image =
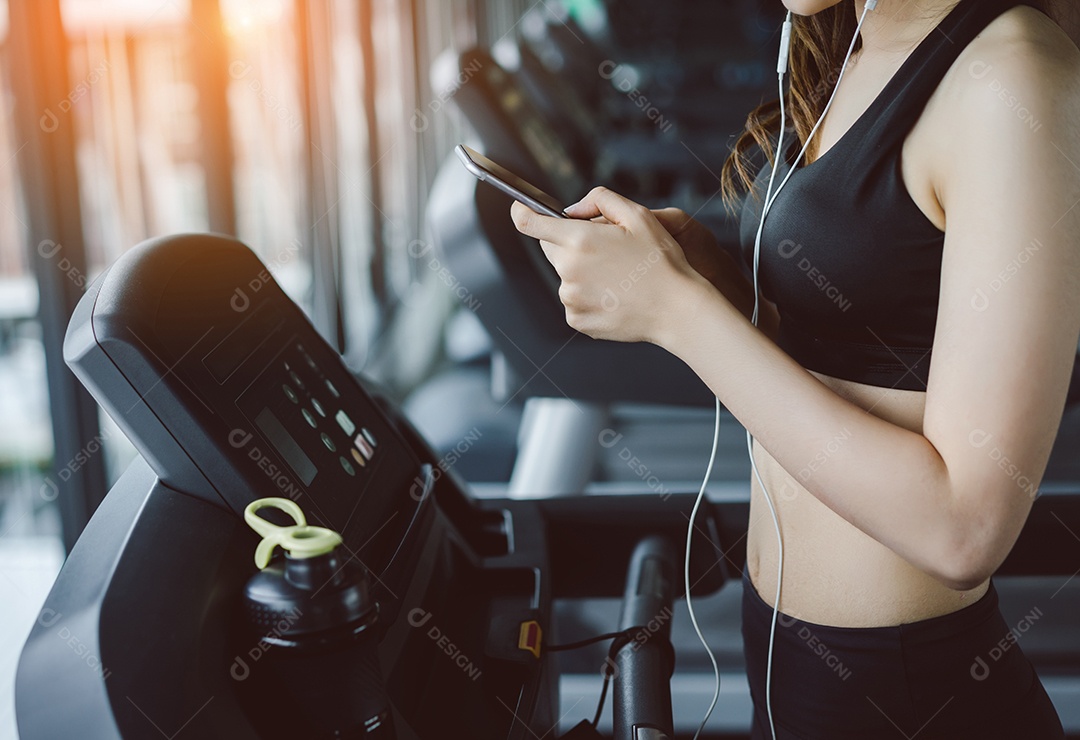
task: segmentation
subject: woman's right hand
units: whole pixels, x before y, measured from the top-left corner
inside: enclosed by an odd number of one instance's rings
[[[754,288],[730,253],[721,248],[716,238],[709,229],[679,208],[652,209],[659,222],[680,245],[690,266],[710,282],[741,312],[748,318],[752,316],[754,303]],[[759,327],[769,336],[774,336],[774,330],[778,323],[775,306],[764,299],[760,301]]]
[[[731,280],[740,278],[740,274],[728,275],[733,269],[738,269],[727,253],[722,249],[711,231],[684,211],[677,208],[664,208],[651,210],[659,222],[680,245],[691,267],[724,293],[730,288]]]

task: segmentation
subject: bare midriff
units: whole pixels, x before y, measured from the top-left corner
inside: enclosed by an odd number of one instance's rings
[[[780,612],[811,623],[844,627],[872,627],[900,625],[950,613],[976,602],[988,589],[989,580],[968,591],[955,591],[908,562],[828,508],[801,484],[813,471],[785,471],[765,449],[754,443],[756,466],[776,508],[784,549]],[[926,392],[882,388],[812,373],[832,390],[873,415],[921,434]],[[750,521],[747,539],[747,565],[750,577],[761,597],[772,606],[775,601],[778,554],[774,523],[759,483],[752,475]],[[867,490],[865,496],[883,495],[880,491]]]

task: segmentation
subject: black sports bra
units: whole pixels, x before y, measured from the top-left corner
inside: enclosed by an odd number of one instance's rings
[[[944,235],[917,207],[902,180],[901,157],[903,144],[939,83],[961,52],[995,17],[1024,0],[961,0],[933,31],[920,43],[866,111],[833,147],[812,163],[798,168],[777,198],[766,220],[760,251],[759,282],[763,295],[776,304],[780,318],[777,344],[804,367],[827,375],[871,385],[909,390],[926,390],[937,314]],[[741,222],[743,258],[752,270],[754,241],[762,204],[760,195],[745,198]],[[792,134],[793,143],[775,178],[778,186],[801,146]],[[753,188],[763,195],[771,169],[766,165]]]

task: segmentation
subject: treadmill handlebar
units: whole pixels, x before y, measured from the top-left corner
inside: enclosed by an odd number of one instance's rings
[[[613,699],[613,720],[614,740],[641,740],[645,738],[660,740],[674,737],[671,701],[670,679],[674,669],[674,655],[670,637],[678,569],[676,549],[669,539],[654,535],[642,539],[635,548],[630,562],[619,625],[619,630],[634,630],[628,643],[616,654]]]

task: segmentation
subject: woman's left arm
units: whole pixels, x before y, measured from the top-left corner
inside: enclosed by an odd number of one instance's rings
[[[922,434],[913,432],[871,414],[829,389],[776,346],[691,268],[646,209],[602,188],[593,191],[569,213],[586,218],[603,214],[611,224],[549,219],[516,204],[512,212],[518,229],[537,238],[564,281],[560,293],[572,327],[597,338],[654,342],[684,360],[783,468],[795,476],[828,450],[828,461],[799,479],[806,489],[840,516],[952,588],[967,590],[989,577],[1009,552],[1027,517],[1059,426],[1080,330],[1080,137],[1074,124],[1080,117],[1075,73],[1056,78],[1021,54],[994,62],[999,85],[967,84],[955,138],[945,144],[937,193],[948,218],[938,316]],[[1040,122],[1037,130],[997,93],[1004,86],[1029,93],[1024,107]]]

